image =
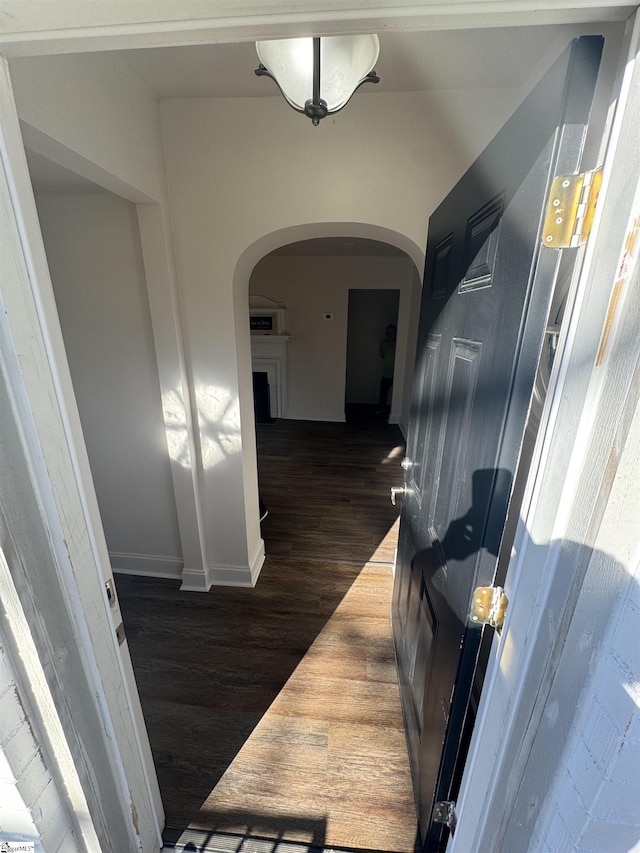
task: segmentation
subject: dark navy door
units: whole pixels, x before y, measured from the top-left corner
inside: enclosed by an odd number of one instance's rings
[[[551,180],[557,174],[570,174],[580,169],[582,147],[602,49],[602,38],[587,37],[576,40],[553,66],[430,219],[402,507],[392,616],[405,720],[423,844],[426,850],[440,850],[445,829],[433,819],[433,803],[453,799],[464,752],[463,733],[469,730],[470,698],[483,631],[469,619],[473,590],[493,583],[511,491],[524,433],[559,260],[559,251],[541,247],[541,222]]]

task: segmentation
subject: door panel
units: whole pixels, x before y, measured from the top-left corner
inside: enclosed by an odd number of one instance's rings
[[[491,285],[497,250],[499,235],[499,228],[503,212],[504,198],[501,194],[468,218],[466,228],[463,266],[466,271],[460,283],[459,288],[461,292]]]
[[[555,174],[577,171],[602,48],[602,38],[586,37],[575,41],[555,64],[430,219],[409,435],[393,607],[393,622],[403,706],[422,837],[427,851],[440,849],[443,827],[431,822],[432,802],[453,797],[453,779],[459,777],[461,735],[469,729],[469,700],[483,630],[468,620],[473,589],[492,584],[555,279],[559,252],[540,248],[540,225],[548,187]]]
[[[440,527],[443,520],[456,518],[463,481],[458,475],[461,466],[465,466],[470,440],[471,421],[477,390],[477,379],[483,343],[452,338],[450,350],[450,358],[444,396],[445,406],[440,427],[440,435],[438,452],[434,462],[436,476],[431,481],[432,501],[428,522],[432,537],[442,541],[446,531]]]
[[[419,508],[421,508],[425,481],[429,474],[429,462],[434,460],[437,449],[438,427],[435,416],[436,407],[435,380],[437,373],[441,335],[428,335],[424,345],[420,350],[414,385],[414,405],[412,409],[412,422],[416,422],[416,428],[412,434],[408,448],[408,458],[414,461],[408,471],[409,486],[416,499]],[[418,412],[427,410],[432,412],[432,419],[417,418]]]

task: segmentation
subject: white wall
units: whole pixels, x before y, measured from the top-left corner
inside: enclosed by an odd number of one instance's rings
[[[210,583],[255,583],[264,555],[258,520],[256,463],[251,391],[251,367],[247,303],[249,275],[254,264],[271,249],[290,241],[307,228],[310,235],[349,234],[387,240],[407,252],[421,271],[429,214],[517,105],[519,93],[513,90],[456,91],[394,94],[358,93],[347,110],[316,128],[288,107],[281,97],[251,99],[175,100],[161,103],[163,155],[153,97],[118,57],[77,55],[14,59],[11,66],[25,138],[32,148],[136,202],[157,200],[163,211],[164,228],[171,214],[173,247],[167,241],[169,266],[175,249],[176,288],[171,267],[161,288],[159,276],[146,274],[167,433],[182,423],[186,456],[170,458],[185,564],[183,580],[187,588],[207,589]],[[146,251],[143,238],[145,269],[152,270],[156,246]],[[314,416],[307,400],[299,400],[299,416]],[[333,401],[325,399],[325,417],[339,417]],[[406,391],[411,376],[409,370],[396,386]],[[163,166],[168,178],[169,206],[165,205]]]
[[[11,59],[10,68],[13,89],[27,144],[39,153],[61,163],[106,187],[135,201],[160,200],[163,196],[164,178],[156,99],[121,59],[110,54],[81,54]]]
[[[39,195],[36,202],[67,354],[107,542],[113,567],[181,576],[182,555],[162,411],[161,397],[135,205],[108,193],[90,195]]]
[[[247,285],[252,266],[270,249],[303,235],[342,234],[386,239],[406,251],[421,270],[429,214],[515,108],[522,94],[514,89],[417,93],[359,92],[345,111],[316,127],[288,107],[280,96],[253,99],[175,100],[161,104],[161,123],[153,95],[117,55],[102,53],[12,58],[11,71],[24,137],[29,147],[133,202],[156,202],[161,212],[154,220],[154,233],[141,232],[166,430],[174,438],[177,424],[184,435],[179,456],[169,454],[185,563],[183,582],[188,589],[207,589],[212,580],[222,583],[254,583],[264,556],[258,521],[256,464],[250,377],[251,365],[247,319]],[[165,165],[171,202],[166,199]]]
[[[175,433],[176,422],[182,425],[187,458],[170,456],[188,588],[207,589],[210,583],[255,583],[264,554],[259,528],[247,298],[249,274],[262,254],[301,235],[344,234],[385,239],[406,251],[421,271],[429,214],[510,114],[520,98],[516,90],[450,91],[394,94],[358,93],[345,111],[316,128],[288,107],[281,97],[250,99],[174,100],[161,103],[163,154],[154,98],[118,57],[105,54],[14,59],[10,62],[25,139],[32,148],[136,202],[158,200],[165,228],[171,216],[177,275],[170,269],[161,288],[159,275],[146,275],[167,433]],[[333,401],[326,399],[324,417],[338,417]],[[299,401],[299,417],[314,414],[305,399]],[[169,206],[165,205],[164,165],[169,183]],[[144,248],[145,269],[153,269],[151,253]],[[397,387],[405,391],[411,376],[409,370]],[[172,267],[170,238],[167,234],[168,259],[161,262]]]
[[[329,257],[279,256],[266,256],[255,268],[250,281],[250,293],[266,296],[287,305],[286,326],[292,337],[288,347],[288,418],[343,422],[346,381],[349,289],[378,289],[397,288],[400,292],[400,305],[404,322],[398,340],[398,395],[394,403],[394,420],[404,411],[402,395],[405,370],[413,371],[413,347],[408,349],[408,319],[413,311],[419,311],[420,290],[417,286],[417,273],[413,262],[407,257]],[[372,355],[378,380],[382,371],[376,346]],[[329,322],[323,318],[327,312],[334,316]],[[379,339],[385,336],[383,324]]]
[[[207,559],[201,529],[207,518],[200,498],[188,370],[185,358],[170,231],[159,117],[156,98],[119,57],[111,54],[31,57],[11,61],[11,75],[25,144],[34,151],[130,201],[138,203],[138,219],[165,422],[166,434],[180,445],[180,453],[169,456],[184,559],[190,572],[203,579]],[[176,575],[176,565],[165,561],[158,573]],[[106,468],[110,461],[104,457],[99,464]],[[94,443],[94,461],[98,452]],[[207,588],[204,580],[198,588]]]
[[[407,251],[421,269],[429,214],[515,107],[518,95],[510,91],[381,95],[359,93],[344,112],[317,128],[290,109],[281,98],[199,100],[178,99],[160,102],[176,261],[188,353],[199,417],[202,454],[202,485],[207,516],[205,535],[207,557],[218,567],[217,580],[232,582],[242,574],[236,570],[248,564],[255,580],[260,551],[248,316],[248,282],[253,265],[270,250],[303,237],[349,234],[387,240]],[[446,103],[455,119],[444,121],[442,107]],[[237,527],[246,519],[246,537]]]
[[[185,99],[162,101],[161,110],[179,265],[190,294],[196,295],[208,283],[224,284],[217,273],[236,260],[251,243],[277,230],[306,223],[368,223],[402,235],[421,251],[425,250],[428,216],[519,103],[514,89],[463,92],[373,94],[359,92],[345,111],[316,127],[289,108],[281,97],[249,99]]]
[[[381,95],[360,93],[340,116],[316,128],[289,109],[281,98],[170,101],[162,105],[163,140],[171,208],[166,204],[163,155],[155,98],[118,56],[82,54],[11,59],[11,71],[24,137],[30,148],[136,203],[157,201],[163,213],[150,242],[142,231],[143,249],[166,429],[173,436],[178,423],[185,435],[180,454],[170,458],[185,565],[182,581],[187,588],[207,589],[210,583],[254,583],[265,555],[258,522],[256,464],[251,392],[247,297],[249,272],[262,253],[288,240],[285,229],[331,229],[362,236],[386,237],[409,253],[420,270],[429,213],[513,109],[519,96],[515,91]],[[171,238],[165,230],[166,274],[156,275],[154,262],[162,248],[157,229],[166,229],[171,215],[178,276],[173,277]]]

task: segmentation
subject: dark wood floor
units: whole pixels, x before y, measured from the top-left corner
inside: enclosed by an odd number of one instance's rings
[[[397,535],[397,511],[389,501],[389,486],[401,482],[402,437],[397,428],[383,424],[335,424],[282,421],[258,427],[260,488],[270,513],[262,526],[268,556],[255,589],[214,588],[207,594],[179,592],[177,582],[118,575],[118,592],[169,826],[289,840],[313,845],[413,852],[416,823],[390,630],[391,566]]]

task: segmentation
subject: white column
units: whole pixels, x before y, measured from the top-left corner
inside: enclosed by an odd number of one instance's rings
[[[183,344],[179,300],[176,290],[167,221],[160,204],[138,204],[137,209],[151,318],[162,398],[163,411],[183,555],[183,580],[186,588],[206,591],[209,587],[205,541],[203,530],[204,523],[198,464],[201,454],[197,446],[198,436],[194,423],[192,404],[193,396],[188,380]]]

